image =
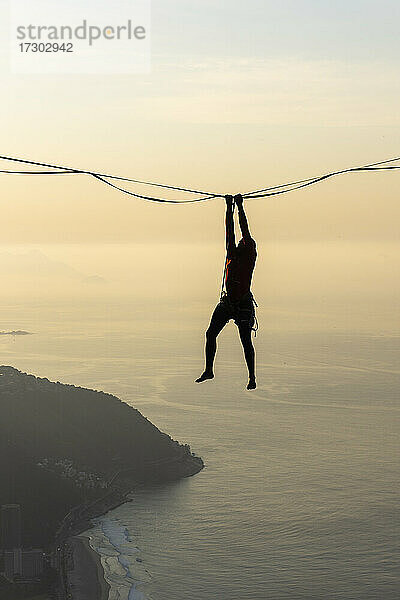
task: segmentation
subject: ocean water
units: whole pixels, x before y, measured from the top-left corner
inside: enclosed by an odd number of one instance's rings
[[[206,468],[194,477],[154,488],[134,490],[131,501],[96,521],[89,535],[92,546],[101,554],[107,580],[111,586],[110,600],[397,600],[400,594],[399,563],[399,392],[400,386],[398,310],[391,302],[365,301],[363,306],[317,309],[311,301],[288,307],[262,305],[259,310],[261,329],[257,337],[258,389],[251,393],[245,391],[246,373],[235,327],[231,324],[221,335],[215,380],[198,386],[192,382],[202,369],[203,333],[211,307],[190,298],[179,304],[95,299],[86,302],[62,301],[2,301],[2,329],[26,329],[37,333],[24,337],[0,336],[1,362],[52,379],[107,391],[136,407],[163,431],[188,444],[205,460]]]
[[[158,384],[152,397],[142,401],[141,409],[169,431],[183,430],[179,438],[189,440],[206,461],[206,469],[196,477],[174,484],[135,492],[132,502],[100,520],[91,534],[93,546],[106,556],[106,569],[115,585],[111,598],[186,599],[349,599],[393,599],[399,596],[398,559],[399,530],[398,487],[399,464],[398,443],[399,410],[397,400],[400,372],[396,366],[396,341],[337,335],[324,339],[325,348],[318,347],[319,335],[305,341],[305,336],[284,337],[277,336],[271,349],[271,360],[259,366],[260,389],[252,395],[239,391],[243,384],[240,363],[219,365],[225,376],[210,389],[192,390],[190,365],[180,373],[157,367]],[[371,361],[370,352],[380,350],[380,362]]]

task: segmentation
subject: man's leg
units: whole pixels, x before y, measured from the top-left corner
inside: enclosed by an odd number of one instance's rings
[[[213,368],[217,347],[217,337],[229,320],[229,315],[225,306],[220,302],[215,309],[211,319],[210,324],[206,332],[206,338],[205,353],[206,363],[205,370],[201,376],[195,382],[200,383],[208,379],[214,379],[214,373]]]
[[[255,367],[255,352],[254,347],[252,341],[251,333],[252,331],[251,326],[248,322],[239,324],[239,332],[249,373],[249,381],[247,387],[248,390],[254,389],[256,388]]]

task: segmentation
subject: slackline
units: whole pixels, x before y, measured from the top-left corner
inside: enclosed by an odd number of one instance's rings
[[[45,168],[48,170],[22,170],[18,171],[8,170],[0,170],[0,174],[17,175],[88,175],[105,184],[123,193],[146,201],[163,203],[180,204],[201,202],[218,198],[223,198],[225,194],[209,192],[178,186],[169,185],[102,173],[88,170],[79,169],[0,155],[0,160],[11,161],[19,164]],[[244,193],[243,198],[249,199],[264,198],[283,194],[313,185],[333,177],[347,173],[396,170],[400,169],[400,165],[393,165],[389,163],[400,162],[400,157],[390,159],[357,167],[344,169],[309,178]],[[140,194],[129,190],[112,182],[114,181],[138,184],[153,187],[166,189],[195,195],[199,197],[189,199],[175,200]]]

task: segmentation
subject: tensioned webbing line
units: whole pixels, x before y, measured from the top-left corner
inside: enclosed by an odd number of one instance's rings
[[[175,186],[158,183],[145,181],[124,177],[112,175],[86,170],[78,169],[39,162],[23,159],[5,156],[0,155],[0,159],[10,161],[26,164],[57,169],[62,171],[68,174],[85,174],[101,176],[102,177],[112,179],[158,187],[180,191],[201,194],[211,195],[212,193]],[[17,171],[16,173],[27,173],[24,171]],[[43,175],[43,172],[39,173]]]
[[[260,198],[284,193],[309,186],[335,176],[346,173],[368,171],[393,170],[400,169],[400,166],[381,166],[400,161],[400,157],[369,164],[359,167],[354,167],[328,173],[324,175],[292,182],[255,191],[244,194],[244,197],[249,198]]]
[[[40,162],[0,155],[0,160],[10,161],[54,170],[17,171],[5,170],[0,170],[0,174],[37,175],[69,175],[78,174],[89,175],[101,182],[121,192],[131,196],[153,202],[179,204],[201,202],[217,198],[223,198],[224,194],[201,191],[184,187],[164,184],[156,182],[151,182],[120,176],[106,174],[88,170],[78,169]],[[336,176],[347,173],[358,172],[393,170],[400,170],[400,165],[393,166],[388,163],[400,162],[400,157],[390,159],[358,167],[354,167],[332,172],[322,175],[266,188],[243,194],[244,199],[261,198],[278,195],[310,186]],[[200,198],[177,200],[155,197],[137,193],[115,184],[109,180],[119,181],[172,190],[192,194],[201,195]]]
[[[156,182],[151,182],[107,174],[86,170],[78,169],[23,159],[0,155],[1,160],[11,161],[23,164],[45,167],[52,169],[59,169],[56,171],[5,171],[0,170],[0,174],[28,174],[32,175],[63,174],[84,174],[92,176],[104,183],[120,191],[129,195],[149,201],[176,204],[183,203],[204,201],[210,199],[225,196],[222,194],[215,194],[208,192],[190,189],[188,188],[163,184]],[[173,200],[144,195],[136,193],[111,183],[109,179],[117,180],[149,186],[162,188],[194,194],[202,194],[204,197],[188,200]]]

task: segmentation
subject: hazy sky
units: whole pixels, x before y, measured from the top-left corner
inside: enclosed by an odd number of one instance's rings
[[[0,105],[2,139],[1,153],[221,192],[246,191],[332,170],[400,155],[400,128],[399,3],[394,0],[283,0],[215,1],[207,0],[153,0],[152,71],[150,75],[103,76],[10,76],[4,51],[0,63],[3,84]],[[198,206],[167,207],[130,199],[86,177],[22,178],[1,177],[0,207],[3,243],[114,242],[118,241],[217,242],[222,234],[222,200]],[[398,240],[400,173],[395,173],[348,175],[309,189],[273,199],[251,201],[248,208],[257,240]],[[2,0],[2,34],[4,39],[7,20]]]

